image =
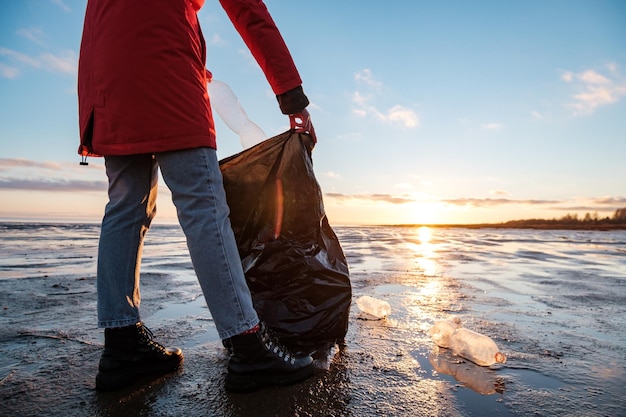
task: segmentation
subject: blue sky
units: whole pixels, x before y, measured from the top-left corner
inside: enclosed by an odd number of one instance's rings
[[[463,223],[494,222],[523,218],[557,218],[567,214],[597,213],[601,218],[626,205],[626,1],[389,1],[333,1],[299,2],[271,0],[266,2],[291,51],[303,79],[319,141],[312,157],[331,224]],[[22,0],[0,4],[0,218],[32,217],[50,219],[99,220],[107,200],[102,159],[90,159],[89,167],[79,167],[76,83],[76,69],[86,0]],[[199,16],[208,47],[208,69],[234,90],[250,118],[271,137],[289,128],[265,79],[216,0],[207,0]],[[220,158],[242,150],[238,138],[216,117]],[[158,220],[172,220],[175,215],[165,185],[160,188]]]

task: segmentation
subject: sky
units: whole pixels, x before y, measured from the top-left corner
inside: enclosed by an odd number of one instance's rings
[[[446,1],[414,1],[328,0],[303,2],[268,0],[266,4],[284,38],[300,71],[318,141],[313,154],[314,170],[324,196],[324,205],[331,225],[352,225],[430,223],[489,223],[532,218],[559,218],[567,214],[609,216],[626,205],[626,2],[621,0]],[[106,179],[102,158],[90,158],[88,166],[78,166],[77,65],[86,0],[0,0],[0,219],[100,221],[106,202]],[[207,66],[215,78],[230,85],[249,117],[270,137],[286,131],[289,127],[263,74],[216,0],[207,0],[198,15],[207,44]],[[216,116],[219,158],[242,151],[238,137]],[[157,221],[175,222],[175,213],[167,187],[160,183]]]

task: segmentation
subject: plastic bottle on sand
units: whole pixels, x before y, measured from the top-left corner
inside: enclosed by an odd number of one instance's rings
[[[435,321],[434,325],[430,328],[429,333],[434,343],[441,347],[445,348],[449,348],[451,343],[451,338],[455,331],[462,326],[461,321],[458,317],[452,317],[446,320],[441,320]]]
[[[459,328],[449,337],[450,347],[455,355],[460,356],[482,366],[488,366],[497,363],[504,363],[506,359],[505,355],[500,352],[495,342],[487,336],[470,330],[465,328]]]
[[[231,89],[227,84],[217,80],[213,79],[208,82],[208,89],[212,107],[218,114],[224,123],[232,130],[239,135],[241,144],[245,150],[267,139],[267,137],[261,128],[249,119],[246,113],[239,103],[239,101]]]
[[[371,315],[380,319],[384,318],[391,313],[391,309],[390,305],[386,301],[377,299],[370,296],[362,296],[355,301],[359,309],[363,312]]]

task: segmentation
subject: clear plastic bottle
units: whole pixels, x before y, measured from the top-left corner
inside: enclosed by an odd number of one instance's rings
[[[233,91],[226,83],[213,79],[208,82],[208,90],[212,107],[218,114],[224,123],[232,130],[239,135],[241,144],[245,150],[267,139],[267,137],[261,128],[249,119],[246,113]]]
[[[391,313],[391,308],[388,302],[374,298],[370,296],[362,296],[355,301],[359,309],[363,312],[371,315],[380,319],[384,318]]]
[[[488,366],[497,363],[504,363],[506,359],[505,355],[500,352],[495,342],[490,337],[470,330],[465,328],[460,328],[455,330],[454,334],[449,339],[450,343],[450,347],[455,355],[460,356],[482,366]]]
[[[451,343],[451,338],[455,331],[462,326],[461,321],[458,317],[452,317],[446,320],[441,320],[435,321],[433,326],[430,328],[429,333],[434,343],[441,347],[445,348],[449,348]]]

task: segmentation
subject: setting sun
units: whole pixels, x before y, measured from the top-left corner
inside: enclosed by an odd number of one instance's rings
[[[439,203],[427,201],[417,201],[410,204],[405,208],[406,214],[400,217],[411,220],[408,223],[415,224],[436,224],[441,222],[440,212],[441,214],[441,204]]]

